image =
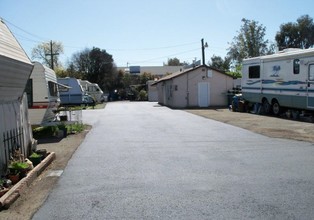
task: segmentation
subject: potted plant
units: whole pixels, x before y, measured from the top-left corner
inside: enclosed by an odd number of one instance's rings
[[[8,178],[11,179],[12,183],[15,183],[27,175],[27,173],[31,168],[30,164],[25,161],[24,156],[21,152],[21,150],[20,149],[16,149],[11,152],[10,153],[10,160],[7,167],[8,169]]]
[[[42,159],[45,159],[47,155],[47,150],[45,149],[39,149],[35,151],[37,152],[35,153],[42,155]]]
[[[0,197],[4,195],[5,193],[9,191],[9,188],[7,188],[7,184],[8,186],[7,181],[8,180],[1,178],[0,181]]]
[[[8,167],[9,171],[9,174],[14,175],[19,175],[20,178],[22,178],[26,176],[27,172],[28,172],[30,167],[28,163],[26,162],[14,161],[10,163]]]
[[[16,169],[12,169],[14,168],[10,169],[9,167],[9,172],[7,176],[7,178],[13,183],[11,184],[16,184],[20,179],[20,172]]]
[[[42,155],[35,152],[34,152],[29,156],[29,160],[33,163],[33,167],[34,166],[38,165],[41,161],[42,159]]]

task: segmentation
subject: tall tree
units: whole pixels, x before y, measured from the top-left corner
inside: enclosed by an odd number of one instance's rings
[[[268,46],[270,41],[264,39],[266,30],[267,28],[257,22],[257,21],[245,19],[242,19],[243,24],[238,32],[238,35],[234,37],[233,41],[230,45],[229,49],[228,54],[232,60],[238,63],[241,63],[243,59],[251,57],[262,56],[260,55],[270,54],[274,52],[272,46]]]
[[[61,42],[51,41],[53,42],[48,42],[39,44],[34,48],[32,50],[32,59],[37,59],[45,65],[51,68],[52,66],[51,58],[52,60],[53,58],[53,67],[60,67],[62,66],[58,55],[60,55],[64,53],[64,51],[63,46]],[[51,55],[52,53],[52,57]]]
[[[230,66],[231,58],[229,57],[225,57],[223,60],[223,58],[219,56],[213,55],[211,58],[211,62],[209,62],[209,66],[216,69],[227,72],[228,71],[230,70]]]
[[[115,78],[114,74],[117,72],[113,61],[112,55],[108,54],[106,50],[102,50],[99,48],[94,47],[93,49],[86,49],[80,52],[76,53],[72,56],[72,61],[70,61],[69,67],[71,67],[71,71],[75,73],[79,73],[82,75],[82,79],[87,80],[93,83],[97,83],[103,90],[107,92],[111,91],[115,89]]]
[[[282,50],[288,48],[298,48],[305,49],[314,46],[314,26],[313,19],[308,15],[304,15],[300,17],[299,17],[295,23],[291,22],[289,22],[280,26],[280,31],[276,33],[275,39],[277,43],[279,50]]]
[[[73,54],[72,57],[71,62],[70,60],[69,67],[73,70],[81,73],[84,74],[87,72],[88,72],[89,60],[89,54],[91,50],[87,48],[79,52]]]
[[[96,82],[100,85],[101,85],[106,89],[104,90],[109,90],[109,91],[113,89],[112,87],[114,82],[113,69],[113,60],[112,55],[108,54],[105,50],[102,50],[98,48],[94,48],[90,51],[89,56],[89,61],[88,72],[85,73],[86,78],[91,82]]]

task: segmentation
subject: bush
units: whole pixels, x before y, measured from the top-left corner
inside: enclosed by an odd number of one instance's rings
[[[148,96],[146,91],[145,90],[141,90],[138,95],[138,100],[141,101],[147,101],[148,100]]]
[[[85,125],[81,123],[77,123],[73,124],[65,125],[67,124],[61,124],[53,126],[38,127],[33,129],[33,136],[35,139],[46,138],[52,137],[58,135],[59,130],[60,131],[64,131],[66,132],[64,138],[68,133],[72,132],[74,133],[81,132],[85,129]]]
[[[33,137],[36,139],[40,138],[44,138],[53,136],[57,134],[59,130],[58,126],[47,126],[43,127],[38,127],[34,129],[33,130]]]
[[[81,132],[85,129],[85,125],[81,123],[76,123],[74,124],[66,125],[68,131],[77,132]]]

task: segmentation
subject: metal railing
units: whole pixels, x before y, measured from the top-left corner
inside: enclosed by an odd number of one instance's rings
[[[1,169],[6,169],[7,167],[5,166],[9,163],[10,157],[13,153],[14,151],[19,150],[22,154],[23,155],[27,155],[27,150],[24,145],[24,141],[23,139],[24,135],[22,126],[18,128],[12,129],[3,133],[3,148],[5,148],[1,151],[4,152],[1,163],[3,164],[3,168]]]

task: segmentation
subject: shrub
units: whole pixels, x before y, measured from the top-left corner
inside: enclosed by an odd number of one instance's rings
[[[147,101],[148,100],[148,96],[146,91],[142,89],[139,93],[138,96],[138,100],[141,101]]]

